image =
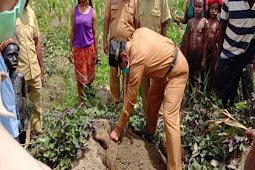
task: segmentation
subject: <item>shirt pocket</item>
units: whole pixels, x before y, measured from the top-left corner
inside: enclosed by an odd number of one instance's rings
[[[129,23],[133,23],[134,17],[134,8],[132,7],[127,6],[126,10],[125,11],[125,21]]]
[[[152,16],[156,17],[160,17],[161,16],[161,12],[160,9],[156,8],[154,8],[151,13],[152,15]]]
[[[159,1],[155,0],[155,3],[153,8],[151,12],[152,16],[156,17],[160,17],[161,15],[161,11],[159,5]]]
[[[119,6],[118,4],[112,4],[111,7],[111,16],[112,18],[117,17],[117,15],[116,17],[117,13]]]

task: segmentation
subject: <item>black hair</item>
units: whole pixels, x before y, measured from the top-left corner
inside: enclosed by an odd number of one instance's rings
[[[206,10],[206,4],[207,4],[206,0],[202,0],[204,1],[204,10]],[[193,0],[192,4],[193,3],[192,6],[194,11],[194,7],[193,5],[195,5],[195,1],[197,0]],[[194,13],[195,13],[196,12],[194,12]]]
[[[92,0],[89,0],[89,4],[92,8],[93,7]],[[78,0],[78,4],[80,4],[80,0]]]

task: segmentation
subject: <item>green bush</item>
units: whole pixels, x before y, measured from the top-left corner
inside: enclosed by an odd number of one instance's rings
[[[96,128],[93,123],[89,121],[89,117],[86,114],[83,109],[79,108],[77,109],[71,108],[60,112],[57,111],[53,114],[48,114],[44,115],[44,130],[37,140],[33,141],[29,149],[31,154],[36,158],[50,166],[51,168],[68,169],[70,166],[73,160],[82,154],[82,150],[86,150],[86,144],[92,132]]]

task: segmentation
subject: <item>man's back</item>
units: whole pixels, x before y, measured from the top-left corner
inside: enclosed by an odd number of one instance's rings
[[[135,64],[143,64],[145,67],[145,72],[144,77],[148,74],[153,74],[153,76],[155,72],[158,77],[164,77],[165,74],[169,68],[174,56],[175,52],[175,45],[172,40],[161,35],[147,28],[143,27],[144,28],[137,29],[134,33],[131,41],[129,41],[127,45],[128,51],[130,55],[130,67]],[[161,73],[156,73],[158,71]]]

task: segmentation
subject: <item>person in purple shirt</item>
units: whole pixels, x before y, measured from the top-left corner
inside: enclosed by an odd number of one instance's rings
[[[92,6],[92,0],[89,0],[89,5],[86,0],[78,0],[78,4],[73,9],[71,17],[72,28],[71,32],[69,52],[69,61],[75,63],[75,69],[76,77],[78,88],[79,103],[81,104],[83,99],[83,94],[88,94],[87,91],[83,92],[84,85],[86,85],[87,89],[90,88],[91,84],[95,79],[95,64],[97,64],[98,58],[98,51],[97,30],[96,26],[97,20],[96,13]]]

